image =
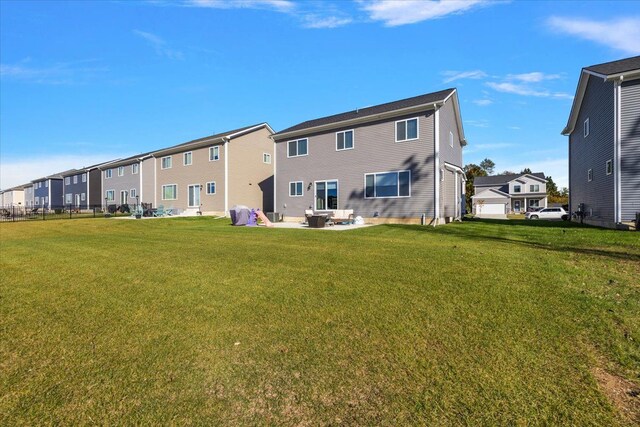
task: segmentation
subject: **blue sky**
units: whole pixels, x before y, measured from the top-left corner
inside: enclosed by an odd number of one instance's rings
[[[464,153],[464,163],[479,163],[485,156],[495,161],[497,172],[527,167],[550,174],[561,187],[567,185],[567,142],[560,132],[565,125],[581,67],[640,54],[640,2],[448,1],[359,1],[297,2],[288,0],[99,2],[1,1],[0,6],[0,188],[7,188],[44,175],[165,147],[238,127],[266,121],[276,130],[310,119],[453,87],[459,90],[464,127],[469,144]]]

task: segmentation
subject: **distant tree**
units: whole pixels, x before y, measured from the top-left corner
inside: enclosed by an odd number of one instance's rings
[[[556,185],[551,176],[547,176],[547,194],[549,203],[559,203],[563,205],[568,204],[568,194],[569,196],[568,188],[564,187],[559,191]]]
[[[510,171],[506,170],[502,172],[496,175],[513,175],[517,173]]]
[[[521,174],[531,174],[533,173],[530,168],[524,168],[521,172]]]
[[[473,196],[474,188],[474,181],[475,177],[480,176],[487,176],[487,171],[480,166],[475,164],[469,164],[464,166],[464,171],[466,176],[465,191],[465,195],[467,208],[467,212],[471,212],[472,208],[472,201],[471,197]]]
[[[546,176],[547,182],[546,187],[548,196],[560,196],[560,192],[558,190],[557,186],[553,180],[551,176]]]
[[[485,158],[480,164],[480,168],[482,168],[486,173],[486,175],[492,175],[494,171],[495,167],[495,163],[491,160],[487,158]]]

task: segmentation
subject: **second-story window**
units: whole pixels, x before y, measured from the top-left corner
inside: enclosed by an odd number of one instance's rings
[[[590,133],[590,122],[588,117],[584,122],[584,137],[586,138]]]
[[[419,134],[418,127],[418,118],[411,118],[413,119],[402,120],[396,122],[396,142],[408,141],[417,139]]]
[[[336,148],[338,151],[342,150],[353,149],[354,145],[353,137],[355,132],[352,130],[347,130],[349,131],[336,132]]]
[[[73,183],[76,184],[78,183],[78,175],[74,175],[73,178]]]
[[[139,172],[139,165],[138,163],[134,163],[133,165],[132,163],[132,174],[138,174]]]
[[[105,179],[111,178],[112,176],[112,169],[109,169],[105,170]]]
[[[161,168],[163,169],[167,169],[172,167],[172,157],[170,156],[166,156],[161,159]]]
[[[530,186],[530,192],[539,192],[540,190],[540,188],[538,184],[533,185],[532,183]]]
[[[69,177],[65,177],[65,185],[70,185],[71,182],[71,178]]]
[[[514,185],[513,189],[514,193],[520,193],[521,191],[521,185]]]
[[[87,174],[85,173],[83,173],[82,176],[82,181],[83,183],[86,182],[87,178]]]
[[[212,161],[218,161],[220,157],[219,152],[219,146],[214,146],[209,148],[209,160]]]
[[[192,152],[187,152],[183,154],[183,163],[185,166],[193,164],[192,163]]]
[[[124,174],[124,166],[120,166],[119,168],[118,166],[118,176],[123,176]]]
[[[263,153],[263,163],[267,164],[271,164],[271,154],[269,153]]]
[[[308,154],[308,140],[305,138],[297,140],[288,141],[288,157],[292,157],[305,156]]]

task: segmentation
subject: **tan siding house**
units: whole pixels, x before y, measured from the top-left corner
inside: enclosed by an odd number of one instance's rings
[[[157,151],[152,153],[153,163],[142,165],[144,170],[152,169],[155,175],[154,206],[162,206],[166,209],[171,209],[174,214],[180,214],[188,211],[214,215],[226,215],[231,207],[238,204],[265,210],[272,210],[270,204],[265,205],[264,201],[273,199],[273,189],[267,184],[273,180],[274,162],[265,163],[266,155],[273,160],[273,143],[270,137],[274,132],[267,123],[247,127],[195,140]]]

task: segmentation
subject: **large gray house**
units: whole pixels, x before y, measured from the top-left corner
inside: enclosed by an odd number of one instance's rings
[[[307,210],[329,213],[334,210],[353,209],[356,216],[361,216],[372,222],[418,222],[422,220],[432,223],[460,218],[464,208],[464,173],[462,169],[462,147],[466,145],[456,88],[441,91],[307,121],[288,128],[274,135],[276,166],[274,208],[289,220],[301,219]]]
[[[474,178],[473,212],[477,217],[505,217],[509,213],[524,213],[531,209],[547,207],[546,180],[544,173],[539,172],[530,174],[526,173],[489,176],[479,176]]]
[[[569,137],[569,203],[571,212],[581,211],[585,222],[608,227],[618,227],[633,221],[640,210],[640,56],[591,66],[582,69],[576,93],[567,124],[561,133]]]

